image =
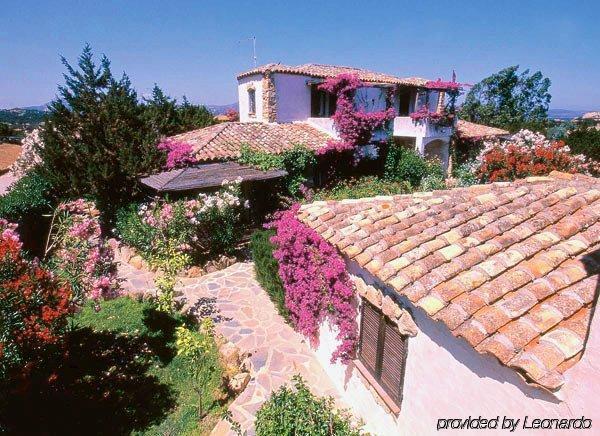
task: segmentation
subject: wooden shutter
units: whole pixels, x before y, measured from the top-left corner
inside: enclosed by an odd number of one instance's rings
[[[401,402],[407,351],[407,339],[400,334],[396,325],[383,315],[381,311],[363,299],[362,309],[359,351],[359,359],[389,397],[399,406]]]
[[[311,85],[310,90],[311,88],[311,117],[319,117],[320,107],[320,99],[319,92],[317,88],[317,85]]]
[[[406,352],[406,340],[399,332],[397,326],[390,321],[386,319],[384,327],[384,337],[381,364],[381,373],[380,380],[382,386],[389,395],[399,404],[402,397],[402,388],[404,375]]]
[[[381,316],[372,305],[364,301],[362,305],[361,330],[360,339],[360,359],[367,368],[376,378],[378,355]]]

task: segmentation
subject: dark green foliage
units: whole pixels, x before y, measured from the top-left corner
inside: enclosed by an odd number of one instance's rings
[[[384,179],[391,181],[408,181],[413,188],[419,187],[423,179],[428,176],[434,176],[438,178],[443,178],[443,172],[439,162],[432,160],[426,160],[411,148],[405,147],[399,145],[391,144],[386,157],[384,171]]]
[[[523,128],[538,130],[544,127],[547,119],[548,108],[551,97],[548,91],[551,84],[550,79],[544,77],[540,71],[530,74],[529,70],[518,73],[518,66],[510,66],[484,79],[471,88],[459,113],[460,118],[473,122],[507,129],[513,132]]]
[[[152,93],[152,98],[144,100],[144,118],[149,127],[153,130],[165,136],[171,136],[180,133],[205,127],[214,123],[214,118],[211,112],[203,106],[199,105],[193,105],[184,96],[182,104],[177,104],[177,100],[169,97],[155,84]]]
[[[34,217],[37,219],[42,213],[51,213],[54,205],[53,198],[51,194],[52,189],[50,184],[38,171],[33,170],[17,181],[13,185],[8,193],[0,197],[0,218],[4,218],[12,222],[22,222],[24,219]]]
[[[45,112],[35,109],[18,109],[0,109],[0,123],[4,123],[12,125],[31,126],[37,126],[44,120]]]
[[[269,239],[275,234],[275,230],[256,230],[251,237],[250,246],[254,267],[258,281],[269,296],[277,308],[279,314],[287,320],[289,320],[289,313],[285,305],[285,293],[283,285],[278,272],[279,266],[277,261],[273,256],[274,246]]]
[[[297,145],[291,149],[277,155],[253,150],[249,146],[244,145],[241,150],[241,154],[238,160],[240,163],[253,166],[264,171],[276,169],[285,169],[288,174],[283,182],[286,190],[285,194],[295,198],[301,197],[300,187],[306,182],[311,171],[313,171],[316,164],[316,158],[313,151],[301,145]]]
[[[65,85],[59,87],[59,98],[52,102],[41,136],[44,145],[37,150],[42,162],[41,169],[43,176],[49,180],[61,197],[70,198],[84,197],[93,199],[108,221],[112,220],[118,207],[128,201],[138,192],[139,186],[137,178],[140,174],[159,169],[165,156],[154,147],[160,133],[144,121],[144,108],[138,101],[137,95],[125,73],[119,80],[112,76],[108,59],[103,56],[99,67],[94,62],[91,48],[86,46],[78,61],[77,68],[72,67],[63,57],[63,62],[67,70]]]
[[[577,125],[577,127],[573,130],[569,131],[565,139],[571,150],[575,154],[582,154],[596,161],[600,161],[600,131],[594,126],[589,126],[585,124]]]
[[[256,414],[256,436],[279,436],[316,435],[357,436],[362,434],[361,428],[351,424],[351,416],[345,411],[339,411],[334,408],[334,401],[332,397],[321,398],[315,397],[310,391],[301,377],[297,375],[293,377],[294,388],[285,385],[273,392],[271,396],[262,406]]]
[[[317,191],[314,196],[314,200],[334,200],[353,199],[371,197],[382,195],[395,195],[413,192],[410,182],[404,181],[387,180],[373,176],[364,176],[357,179],[350,179],[341,181],[332,187]]]

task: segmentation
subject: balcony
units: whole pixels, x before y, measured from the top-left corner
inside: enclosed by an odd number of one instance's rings
[[[307,123],[312,126],[326,133],[336,139],[340,139],[333,123],[333,119],[328,117],[311,117],[307,119]]]
[[[416,123],[408,116],[403,116],[401,117],[395,117],[393,121],[393,135],[403,137],[438,138],[447,138],[451,136],[453,131],[453,126],[440,126],[429,121],[424,121]]]

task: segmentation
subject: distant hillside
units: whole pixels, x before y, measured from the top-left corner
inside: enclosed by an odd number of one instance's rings
[[[0,122],[7,123],[11,125],[36,125],[40,124],[43,120],[45,112],[40,110],[35,109],[17,108],[12,109],[0,109]]]
[[[217,115],[223,114],[227,112],[228,110],[233,109],[237,111],[238,107],[238,102],[224,105],[205,105],[206,108],[214,114]]]

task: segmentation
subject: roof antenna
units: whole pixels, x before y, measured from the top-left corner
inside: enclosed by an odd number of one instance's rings
[[[253,60],[254,66],[256,69],[257,63],[256,46],[256,38],[257,37],[253,36],[250,38],[252,39],[253,47]]]

